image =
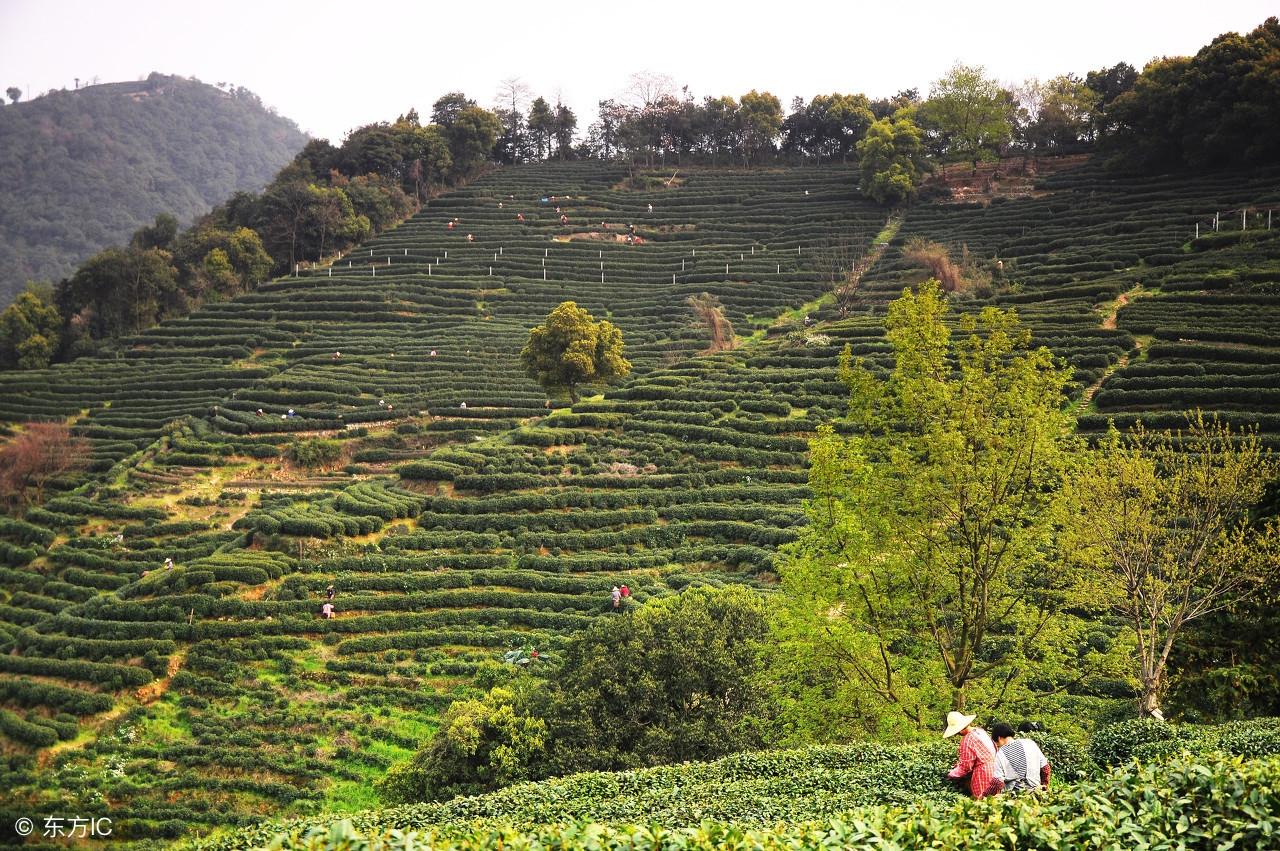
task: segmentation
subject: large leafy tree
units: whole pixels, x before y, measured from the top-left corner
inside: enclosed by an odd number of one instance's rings
[[[1169,657],[1188,623],[1214,613],[1264,589],[1280,567],[1280,519],[1258,522],[1250,513],[1280,469],[1263,449],[1257,433],[1233,434],[1227,426],[1195,414],[1186,433],[1150,432],[1140,428],[1124,438],[1113,428],[1096,454],[1069,486],[1072,552],[1099,574],[1107,599],[1133,630],[1137,639],[1137,673],[1141,686],[1139,710],[1144,717],[1159,714]]]
[[[857,146],[861,179],[860,188],[863,194],[881,204],[895,205],[909,201],[915,197],[927,168],[921,129],[907,117],[900,117],[895,120],[884,119],[872,123]]]
[[[866,95],[834,93],[830,95],[816,95],[806,106],[797,102],[796,108],[784,123],[785,138],[784,147],[819,159],[846,161],[875,119]]]
[[[977,160],[995,154],[998,148],[1010,140],[1012,129],[1012,101],[995,79],[986,77],[984,67],[956,64],[949,72],[933,84],[928,100],[920,106],[920,120],[936,134],[943,150],[957,159]]]
[[[1278,146],[1273,142],[1280,133],[1280,19],[1271,17],[1249,34],[1224,33],[1192,57],[1163,58],[1149,63],[1130,89],[1111,102],[1107,115],[1116,128],[1108,141],[1119,163],[1150,168],[1203,168],[1276,161]]]
[[[537,97],[530,106],[527,123],[528,128],[531,135],[537,158],[545,159],[550,157],[552,144],[556,131],[556,116],[549,103],[543,97]]]
[[[181,312],[186,306],[185,298],[178,288],[177,273],[169,253],[160,249],[112,248],[98,253],[82,264],[70,278],[59,283],[55,292],[55,300],[62,315],[70,319],[73,336],[83,335],[95,339],[136,332],[145,329],[163,317]]]
[[[501,128],[499,118],[492,112],[476,106],[468,106],[459,111],[445,130],[453,162],[453,173],[459,177],[468,177],[486,160],[493,149]]]
[[[575,114],[571,108],[564,104],[558,102],[555,109],[555,117],[553,131],[557,153],[560,159],[568,159],[572,151],[573,138],[578,122]]]
[[[621,332],[607,320],[595,321],[591,314],[571,301],[565,301],[551,311],[544,323],[531,329],[528,340],[520,355],[521,361],[529,375],[550,390],[564,388],[574,403],[578,400],[578,389],[581,385],[615,380],[629,374],[631,366],[624,356]]]
[[[749,165],[753,161],[757,162],[768,153],[773,151],[774,143],[781,131],[783,119],[781,104],[778,98],[769,92],[758,92],[754,89],[740,97],[738,114],[742,135],[742,152],[745,164]]]
[[[1091,139],[1094,131],[1093,116],[1099,100],[1098,94],[1076,75],[1069,74],[1056,77],[1046,82],[1031,80],[1019,90],[1018,136],[1025,145],[1039,151],[1068,151]]]
[[[867,731],[880,736],[904,735],[933,725],[941,710],[965,708],[974,692],[987,708],[1025,692],[1032,655],[1043,678],[1051,675],[1054,654],[1075,654],[1073,639],[1051,620],[1068,583],[1054,549],[1052,509],[1072,439],[1062,393],[1071,375],[1045,348],[1031,348],[1029,333],[1012,313],[992,308],[959,317],[960,338],[953,338],[946,297],[934,280],[890,303],[886,328],[896,362],[886,382],[846,356],[840,372],[851,390],[847,437],[825,426],[811,446],[809,524],[781,567],[786,605],[776,638],[782,666],[793,672],[796,723],[822,726],[821,716],[838,717],[851,710]]]
[[[379,788],[385,799],[396,802],[435,800],[486,790],[518,781],[592,770],[609,771],[704,759],[762,747],[771,712],[758,647],[768,634],[764,603],[757,593],[743,588],[694,588],[620,615],[606,615],[568,642],[559,665],[545,683],[528,683],[523,676],[508,685],[494,687],[482,698],[454,703],[433,741],[408,762],[391,770]]]
[[[60,314],[52,302],[52,293],[47,284],[39,287],[30,284],[0,315],[0,368],[34,369],[48,366],[57,349],[62,322]]]

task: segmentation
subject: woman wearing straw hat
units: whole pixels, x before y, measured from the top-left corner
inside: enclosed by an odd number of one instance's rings
[[[973,798],[981,798],[997,794],[1003,790],[1004,784],[996,774],[996,752],[990,736],[983,728],[972,725],[976,716],[954,711],[948,713],[946,730],[942,737],[948,738],[958,733],[962,734],[957,763],[946,776],[952,779],[969,778],[969,791]]]

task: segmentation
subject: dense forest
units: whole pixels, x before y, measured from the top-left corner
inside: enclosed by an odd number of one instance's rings
[[[27,102],[18,101],[0,108],[0,305],[9,303],[28,280],[53,280],[70,274],[78,263],[104,247],[127,239],[134,230],[164,211],[187,223],[238,190],[261,188],[305,144],[306,136],[290,121],[270,111],[251,91],[233,86],[222,89],[193,80],[153,73],[145,81],[83,86],[74,91],[56,90]]]

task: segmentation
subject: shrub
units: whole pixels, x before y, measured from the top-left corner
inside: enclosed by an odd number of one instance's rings
[[[299,441],[292,449],[291,453],[295,462],[304,467],[311,468],[333,464],[342,457],[343,444],[339,441],[321,438]]]
[[[1135,747],[1154,742],[1168,742],[1183,739],[1175,725],[1149,719],[1132,719],[1101,727],[1092,736],[1089,748],[1089,756],[1100,766],[1116,766],[1126,762],[1133,756]]]

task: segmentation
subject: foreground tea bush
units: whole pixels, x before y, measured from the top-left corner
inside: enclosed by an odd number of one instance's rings
[[[870,806],[850,808],[834,794],[814,796],[839,811],[833,816],[797,813],[797,820],[768,827],[750,826],[751,819],[699,820],[693,812],[683,825],[659,825],[656,819],[638,811],[632,823],[604,824],[575,819],[563,823],[539,822],[534,828],[517,814],[508,820],[444,824],[425,818],[397,819],[400,829],[351,820],[279,834],[270,840],[249,830],[211,848],[234,849],[266,846],[280,851],[345,849],[391,850],[427,847],[439,849],[520,848],[593,849],[801,849],[873,847],[886,850],[928,847],[977,851],[1014,848],[1097,848],[1120,847],[1205,849],[1274,847],[1280,824],[1280,756],[1247,761],[1220,755],[1207,755],[1195,761],[1158,763],[1117,770],[1101,778],[1040,796],[1002,797],[987,800],[921,801],[905,806]],[[521,787],[531,802],[556,798],[551,788]],[[741,806],[749,810],[753,802],[743,799]]]

